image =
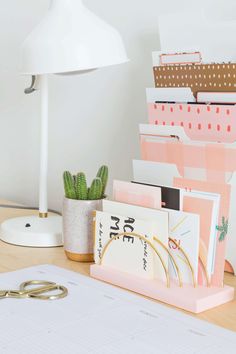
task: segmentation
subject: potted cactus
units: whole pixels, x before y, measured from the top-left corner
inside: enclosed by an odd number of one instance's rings
[[[69,171],[65,171],[63,175],[65,195],[63,203],[63,226],[64,246],[65,252],[68,258],[75,261],[86,262],[93,261],[93,210],[101,210],[102,205],[102,201],[105,197],[105,192],[108,179],[108,166],[101,166],[98,171],[96,177],[92,182],[90,187],[88,188],[85,174],[81,172],[76,175],[72,175]]]

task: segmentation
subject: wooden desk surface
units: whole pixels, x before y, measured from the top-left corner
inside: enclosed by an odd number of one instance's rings
[[[65,255],[62,247],[42,249],[21,247],[7,244],[0,241],[0,272],[5,272],[35,265],[46,264],[53,264],[71,270],[75,271],[88,276],[89,274],[89,264],[73,262],[68,260]],[[236,332],[236,297],[234,301],[195,316],[197,317],[228,329],[230,329]],[[26,215],[37,214],[37,212],[31,211],[23,211],[21,210],[0,208],[0,223],[9,218]],[[225,274],[225,284],[232,286],[236,289],[236,277],[229,274]],[[0,200],[0,204],[5,202]]]

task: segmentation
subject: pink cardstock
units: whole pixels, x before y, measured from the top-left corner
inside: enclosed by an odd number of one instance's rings
[[[194,213],[199,215],[200,217],[200,239],[203,245],[206,252],[206,256],[208,259],[209,255],[209,248],[211,233],[211,224],[213,208],[213,201],[199,198],[185,196],[183,199],[183,211]],[[198,280],[198,284],[203,285],[204,278],[200,276]],[[208,275],[210,279],[211,275],[209,271]],[[201,272],[198,273],[201,274]]]
[[[148,115],[150,124],[172,126],[182,126],[187,136],[192,140],[217,142],[232,143],[236,141],[236,105],[209,105],[205,104],[177,103],[148,103]]]
[[[130,204],[144,207],[148,208],[159,209],[161,208],[161,188],[144,185],[129,182],[114,180],[113,185],[113,199],[118,202]]]
[[[184,188],[201,191],[213,193],[217,193],[221,195],[220,204],[219,217],[218,226],[223,227],[229,216],[230,194],[231,187],[227,184],[208,181],[200,181],[181,178],[174,178],[174,187],[179,188]],[[224,232],[218,232],[217,235],[216,245],[215,266],[213,276],[212,274],[211,285],[219,287],[223,285],[224,272],[225,258],[226,247],[227,235],[227,228],[225,228]]]

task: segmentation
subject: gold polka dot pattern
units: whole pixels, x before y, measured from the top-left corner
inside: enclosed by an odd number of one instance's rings
[[[231,92],[236,91],[236,63],[224,63],[220,64],[205,64],[183,65],[172,65],[156,66],[153,68],[155,81],[155,86],[159,88],[172,87],[190,87],[195,97],[196,97],[198,91],[218,91],[222,92],[229,91]]]

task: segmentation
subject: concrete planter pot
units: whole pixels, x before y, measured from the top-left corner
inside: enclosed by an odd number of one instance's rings
[[[93,249],[93,210],[102,210],[102,200],[76,200],[64,198],[63,205],[63,225],[64,247],[65,252],[67,256],[70,260],[81,262],[91,262],[94,260]]]

